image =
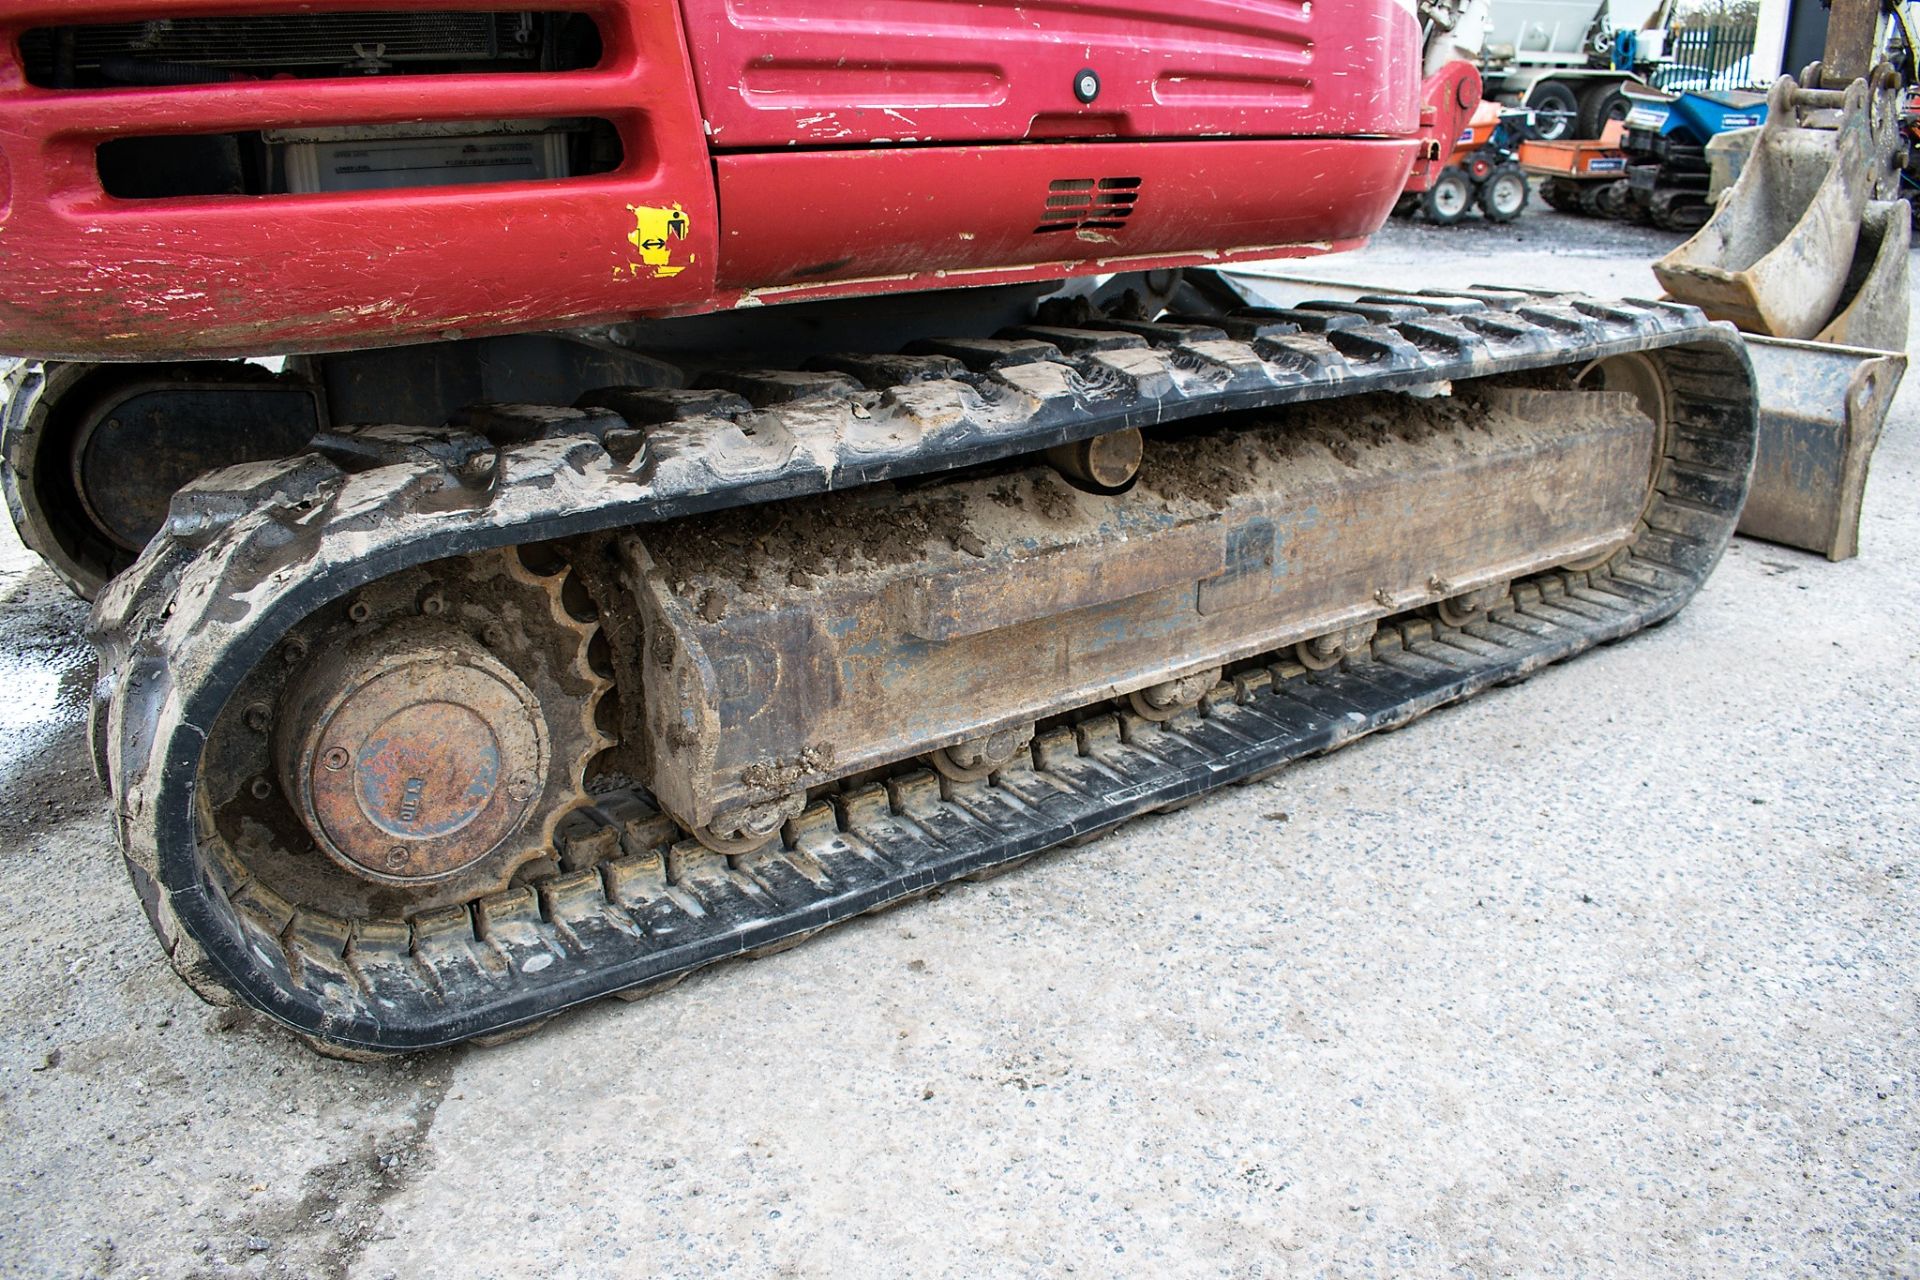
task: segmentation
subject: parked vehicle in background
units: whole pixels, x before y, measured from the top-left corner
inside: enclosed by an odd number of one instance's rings
[[[1526,107],[1536,114],[1532,137],[1545,142],[1600,138],[1611,122],[1624,120],[1629,110],[1628,92],[1634,85],[1649,85],[1674,91],[1741,88],[1774,75],[1755,55],[1758,26],[1749,22],[1703,21],[1698,15],[1677,15],[1674,0],[1489,0],[1480,61],[1486,96],[1505,105]]]
[[[1640,81],[1642,71],[1656,66],[1664,55],[1664,18],[1673,0],[1625,0],[1616,6],[1605,0],[1494,0],[1490,7],[1480,66],[1487,96],[1507,106],[1524,106],[1534,113],[1533,137],[1546,141],[1598,137],[1611,120],[1623,119],[1627,110],[1623,87]],[[1655,17],[1662,18],[1649,29],[1641,29]]]
[[[1498,224],[1512,221],[1526,208],[1530,194],[1527,177],[1517,162],[1516,151],[1534,118],[1531,111],[1507,109],[1483,100],[1459,136],[1450,162],[1436,173],[1425,191],[1404,195],[1393,210],[1400,217],[1418,212],[1437,225],[1452,225],[1466,218],[1477,204],[1485,218]]]

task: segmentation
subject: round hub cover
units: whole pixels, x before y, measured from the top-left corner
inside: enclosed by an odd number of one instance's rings
[[[503,664],[469,644],[456,642],[332,664],[323,663],[302,682],[304,694],[289,704],[291,749],[282,754],[284,779],[320,845],[356,874],[394,883],[421,883],[454,875],[490,854],[517,830],[544,788],[548,748],[536,701],[524,684]]]

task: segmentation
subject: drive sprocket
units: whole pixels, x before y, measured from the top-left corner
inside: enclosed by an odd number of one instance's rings
[[[583,803],[595,762],[614,742],[610,665],[596,610],[562,552],[549,543],[436,561],[377,581],[303,622],[251,676],[211,734],[200,798],[235,900],[273,916],[335,919],[346,925],[405,919],[505,890],[519,878],[554,869],[555,829]]]

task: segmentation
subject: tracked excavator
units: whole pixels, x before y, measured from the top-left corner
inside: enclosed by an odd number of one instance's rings
[[[1738,520],[1755,450],[1755,385],[1740,335],[1687,306],[1490,290],[1383,292],[1285,308],[1251,306],[1214,268],[1358,246],[1444,153],[1479,93],[1473,68],[1445,56],[1453,8],[1391,0],[1139,0],[1125,5],[771,0],[577,0],[565,11],[270,0],[15,0],[0,20],[0,349],[22,358],[5,421],[8,498],[27,540],[95,607],[94,747],[129,876],[173,965],[205,997],[250,1004],[332,1054],[384,1054],[516,1033],[581,1002],[656,990],[713,961],[780,950],[827,926],[1274,771],[1671,617],[1713,568]]]

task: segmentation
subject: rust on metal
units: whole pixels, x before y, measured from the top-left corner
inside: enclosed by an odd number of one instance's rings
[[[297,679],[283,705],[279,761],[282,782],[321,848],[355,874],[396,883],[432,882],[458,873],[487,856],[523,824],[545,774],[548,744],[534,695],[506,666],[462,637],[448,633],[389,650],[338,654],[319,659]]]
[[[624,546],[649,633],[643,678],[652,789],[664,810],[692,829],[771,798],[766,761],[786,761],[778,791],[791,794],[903,757],[954,747],[1101,697],[1132,695],[1141,714],[1160,719],[1198,701],[1223,665],[1253,652],[1331,635],[1315,666],[1364,648],[1378,616],[1498,586],[1531,571],[1625,546],[1647,503],[1659,428],[1629,391],[1460,386],[1453,397],[1358,399],[1275,414],[1265,427],[1148,444],[1137,483],[1116,496],[1064,490],[1046,468],[945,482],[906,493],[866,490],[793,503],[740,554],[740,531],[718,516],[630,536]]]
[[[1139,429],[1127,429],[1052,448],[1046,452],[1047,461],[1066,479],[1077,487],[1096,493],[1115,493],[1126,487],[1138,473],[1144,456],[1144,439]]]

